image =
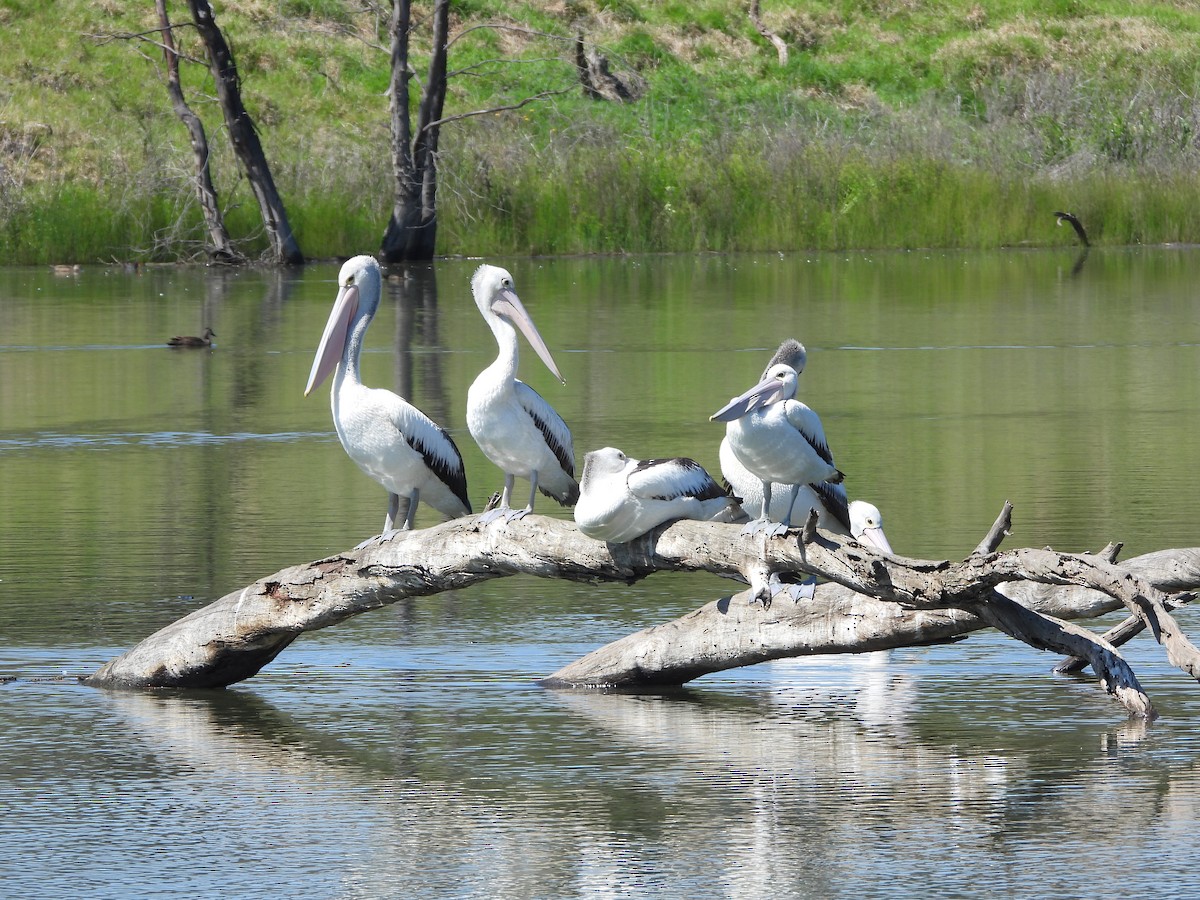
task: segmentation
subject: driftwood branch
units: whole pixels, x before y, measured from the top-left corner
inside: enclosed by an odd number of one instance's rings
[[[1107,631],[1100,637],[1115,647],[1119,647],[1142,632],[1146,626],[1146,622],[1137,615],[1132,615]],[[1086,656],[1076,655],[1068,658],[1054,668],[1055,673],[1066,674],[1075,674],[1083,671],[1091,662]],[[1188,593],[1173,597],[1166,604],[1169,609],[1177,609],[1194,600],[1196,595]]]
[[[325,627],[401,599],[460,589],[492,578],[523,574],[585,582],[633,582],[659,571],[705,571],[753,585],[675,620],[619,640],[564,667],[543,682],[553,686],[620,686],[680,684],[707,673],[769,659],[816,653],[859,652],[950,640],[991,624],[1036,647],[1086,657],[1104,684],[1134,715],[1152,717],[1153,711],[1124,660],[1111,644],[1060,620],[1093,616],[1125,605],[1150,627],[1174,664],[1195,677],[1200,670],[1200,655],[1169,615],[1167,592],[1200,585],[1200,549],[1176,550],[1139,557],[1119,567],[1101,558],[1027,549],[976,554],[957,564],[885,556],[823,531],[810,540],[746,538],[737,525],[676,521],[627,544],[609,545],[583,536],[571,522],[530,516],[516,522],[482,526],[471,516],[428,529],[401,533],[356,550],[278,572],[165,627],[86,679],[94,685],[133,687],[217,687],[251,677],[305,631]],[[835,583],[820,584],[812,601],[759,603],[764,573],[811,573]]]

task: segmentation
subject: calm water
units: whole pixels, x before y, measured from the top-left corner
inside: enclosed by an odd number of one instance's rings
[[[1200,690],[1141,638],[1126,652],[1164,718],[1148,728],[1130,724],[1092,683],[1048,676],[1053,659],[990,633],[957,645],[866,657],[774,663],[708,677],[672,697],[545,692],[533,682],[594,647],[727,593],[727,582],[705,576],[660,576],[629,588],[511,579],[387,608],[299,640],[260,675],[225,692],[129,694],[82,688],[75,681],[165,623],[279,568],[350,547],[380,529],[386,497],[346,459],[332,433],[327,394],[300,396],[334,291],[334,265],[293,273],[86,269],[70,278],[39,269],[0,269],[0,677],[0,855],[6,896],[486,897],[1093,896],[1098,872],[1112,895],[1179,897],[1200,893],[1193,838],[1200,823]],[[1017,506],[1010,544],[1085,550],[1123,539],[1130,554],[1198,544],[1195,434],[1200,382],[1199,250],[1101,250],[1078,271],[1064,251],[504,261],[568,382],[561,387],[524,347],[522,373],[572,424],[578,453],[612,444],[635,456],[692,455],[715,471],[720,429],[707,416],[754,381],[782,337],[797,336],[810,350],[801,392],[820,413],[851,494],[876,501],[898,553],[960,558],[978,542],[1007,498]],[[494,355],[494,344],[468,294],[474,262],[450,261],[393,282],[369,335],[364,380],[399,389],[456,434],[477,508],[502,479],[472,444],[463,422],[467,385]],[[211,325],[219,336],[213,351],[170,352],[165,338]]]

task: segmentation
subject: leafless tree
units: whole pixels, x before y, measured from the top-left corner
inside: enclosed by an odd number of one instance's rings
[[[227,231],[209,166],[210,152],[204,125],[186,101],[180,82],[179,57],[166,7],[166,0],[155,0],[161,31],[161,44],[167,71],[167,87],[176,114],[188,130],[193,151],[195,170],[194,178],[197,197],[203,213],[209,237],[209,255],[213,260],[226,263],[243,263],[244,258],[234,245]]]
[[[395,191],[393,210],[382,240],[381,255],[386,262],[428,260],[434,256],[436,236],[437,147],[447,82],[447,45],[450,1],[435,0],[432,15],[432,49],[427,77],[418,110],[416,129],[412,127],[410,105],[410,83],[415,75],[409,63],[409,43],[412,24],[410,0],[394,0],[390,29],[391,43],[391,79],[390,90],[391,150]]]
[[[751,0],[748,13],[750,20],[762,37],[769,41],[776,50],[780,66],[786,66],[789,58],[788,44],[776,33],[767,27],[761,13],[761,0]]]
[[[395,188],[393,210],[381,244],[381,255],[385,262],[420,261],[432,259],[435,251],[437,227],[438,145],[442,125],[464,119],[518,109],[528,104],[573,90],[574,86],[543,90],[506,105],[445,115],[444,107],[449,79],[457,73],[448,70],[449,47],[468,31],[496,26],[474,26],[451,38],[449,32],[450,0],[435,0],[430,18],[432,47],[427,74],[421,92],[415,126],[411,116],[411,88],[416,76],[410,61],[409,48],[413,25],[411,0],[394,0],[390,26],[391,44],[391,81],[390,88],[391,150]],[[521,29],[517,30],[570,44],[574,39]]]
[[[258,204],[270,246],[271,258],[276,264],[297,265],[304,263],[304,259],[290,226],[284,205],[276,187],[255,126],[241,99],[240,78],[232,52],[216,22],[209,0],[188,0],[188,5],[196,28],[206,51],[218,98],[234,150],[244,170]]]

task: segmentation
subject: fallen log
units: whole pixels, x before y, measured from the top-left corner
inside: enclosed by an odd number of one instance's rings
[[[1061,554],[1048,550],[988,551],[1008,528],[1000,528],[962,563],[914,560],[881,554],[808,525],[784,538],[745,537],[738,525],[683,521],[665,525],[628,544],[606,544],[586,537],[570,522],[531,515],[518,521],[480,526],[477,517],[465,517],[431,528],[401,533],[325,559],[284,569],[167,625],[84,680],[104,687],[222,687],[253,676],[303,632],[322,628],[402,599],[461,589],[492,578],[522,574],[584,582],[633,582],[660,571],[705,571],[751,585],[674,621],[622,639],[566,666],[543,681],[548,687],[676,685],[710,672],[786,656],[886,649],[946,641],[991,624],[1035,647],[1087,658],[1104,685],[1134,716],[1153,718],[1153,709],[1129,667],[1112,645],[1060,620],[1091,617],[1125,606],[1150,628],[1175,665],[1197,678],[1200,656],[1167,611],[1167,592],[1200,586],[1200,548],[1151,553],[1118,566],[1105,557]],[[825,579],[811,600],[769,602],[768,576],[788,573],[813,574]]]

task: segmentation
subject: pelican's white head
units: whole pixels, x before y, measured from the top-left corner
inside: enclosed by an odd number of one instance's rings
[[[358,308],[373,315],[377,308],[381,298],[382,288],[382,273],[378,261],[370,255],[360,255],[347,260],[341,268],[338,276],[339,292],[345,291],[352,286],[356,287],[359,293]]]
[[[851,526],[851,534],[858,542],[889,554],[894,553],[884,533],[881,514],[877,507],[867,501],[855,500],[849,504],[849,514]]]
[[[515,291],[513,279],[508,270],[483,263],[476,271],[471,280],[473,295],[477,306],[500,340],[501,332],[497,330],[497,322],[504,322],[519,329],[546,366],[560,382],[565,383],[547,347]]]
[[[629,458],[619,449],[611,447],[606,447],[601,449],[589,452],[585,455],[581,483],[581,491],[587,491],[591,483],[602,478],[618,474],[629,465]]]
[[[793,399],[796,395],[798,383],[798,374],[792,367],[782,363],[778,363],[769,367],[760,382],[738,397],[733,398],[727,405],[709,418],[713,421],[730,422],[758,409],[783,400]]]
[[[360,255],[350,259],[341,268],[338,278],[338,293],[320,341],[304,394],[306,396],[332,372],[342,358],[354,322],[361,318],[371,319],[380,303],[382,279],[379,263],[372,256]]]

